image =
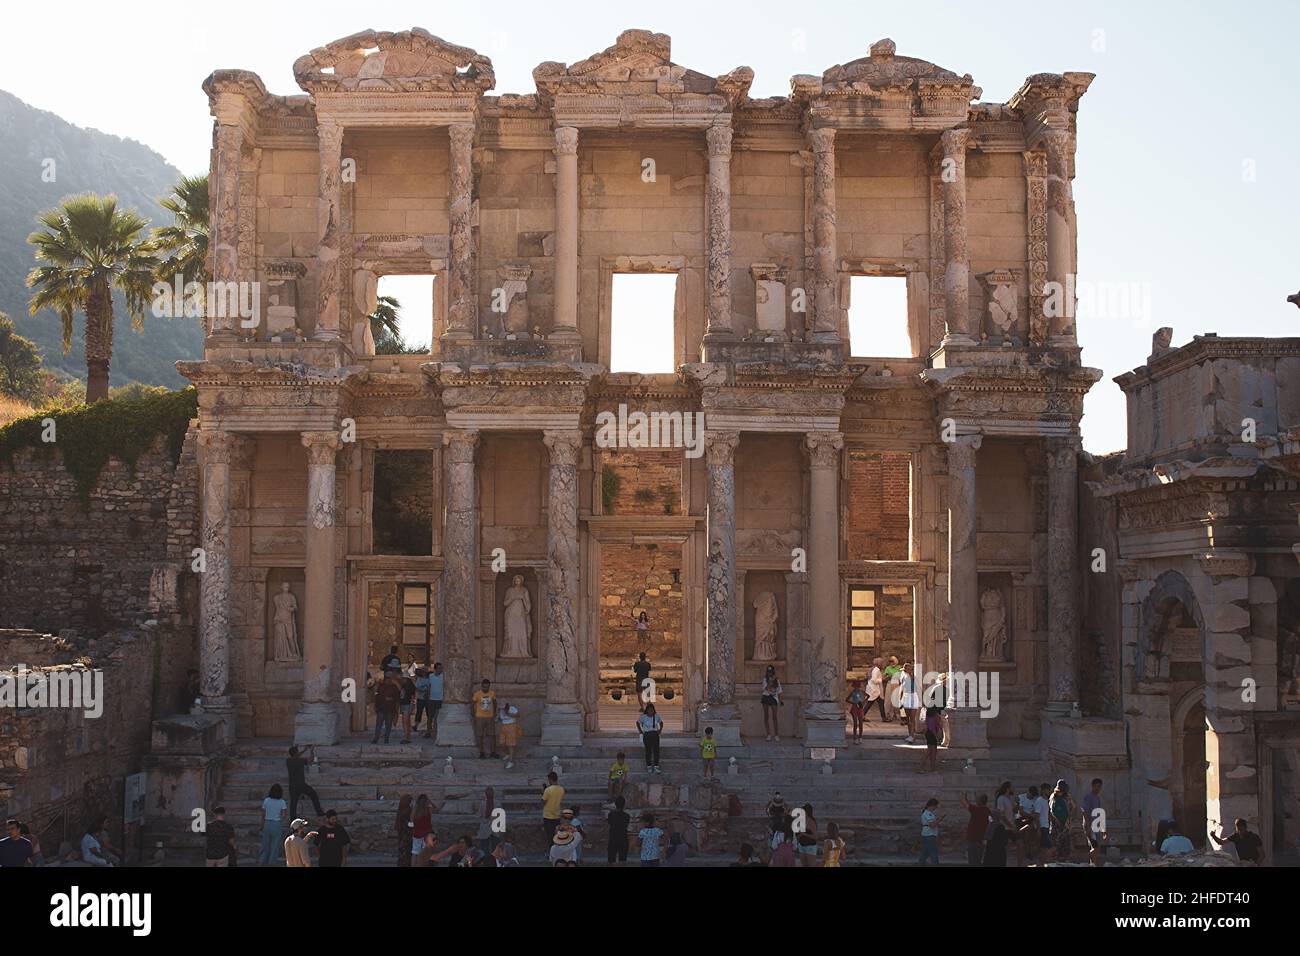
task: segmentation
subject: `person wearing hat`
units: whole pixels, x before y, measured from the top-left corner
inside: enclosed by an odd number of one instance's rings
[[[318,835],[316,831],[307,831],[308,821],[302,818],[295,818],[290,825],[290,835],[284,840],[284,854],[286,867],[310,868],[309,840],[314,840]]]
[[[342,867],[346,865],[351,840],[346,830],[339,821],[337,812],[331,809],[326,812],[326,823],[316,835],[313,841],[318,853],[318,866],[323,867]]]
[[[568,865],[576,865],[578,861],[578,853],[580,845],[580,838],[572,826],[566,822],[562,822],[556,830],[549,853],[549,859],[553,866]]]

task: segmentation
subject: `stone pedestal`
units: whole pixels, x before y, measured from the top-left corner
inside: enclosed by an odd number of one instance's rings
[[[697,723],[701,736],[706,727],[712,727],[714,731],[714,738],[719,747],[738,747],[743,745],[741,730],[742,722],[739,707],[734,704],[705,704],[698,709]]]
[[[294,742],[299,748],[309,745],[330,746],[339,742],[339,716],[338,709],[334,704],[327,702],[304,702],[295,717]]]
[[[458,746],[476,748],[477,745],[469,703],[447,701],[438,713],[435,745],[442,747]]]
[[[581,747],[583,740],[582,732],[583,720],[583,711],[578,703],[555,703],[548,701],[543,710],[540,740],[538,745],[544,748]]]
[[[989,756],[990,752],[987,732],[989,720],[982,717],[979,708],[955,708],[947,711],[949,721],[950,739],[950,746],[945,752],[953,757],[968,758],[980,758]]]

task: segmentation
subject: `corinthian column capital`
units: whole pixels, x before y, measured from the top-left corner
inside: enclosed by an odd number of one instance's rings
[[[815,469],[832,469],[838,467],[840,452],[844,445],[843,434],[839,432],[810,432],[805,437],[805,447],[808,453],[811,467]]]
[[[314,465],[331,465],[335,463],[336,454],[342,443],[337,432],[329,431],[308,431],[301,434],[302,445],[306,446],[309,464]]]
[[[810,149],[815,153],[825,153],[833,151],[836,129],[829,127],[822,127],[808,130],[806,134],[806,140]]]
[[[556,155],[576,155],[578,149],[579,131],[576,127],[556,127],[555,132],[556,145],[555,149]]]
[[[472,463],[479,438],[479,431],[472,429],[452,429],[444,432],[442,439],[445,450],[445,457],[449,463]]]
[[[731,467],[734,463],[734,454],[740,439],[740,434],[736,431],[727,431],[723,432],[710,432],[705,434],[704,439],[707,458],[707,463],[710,468],[719,467]]]
[[[455,124],[448,127],[451,146],[453,150],[462,151],[471,149],[475,133],[475,126],[471,124]]]
[[[965,128],[946,129],[940,136],[940,142],[943,153],[946,158],[960,158],[964,160],[965,154],[969,147],[971,131]]]
[[[730,157],[732,148],[732,139],[733,131],[731,126],[710,126],[706,131],[706,137],[709,155],[715,157]]]
[[[549,429],[543,431],[543,442],[550,452],[552,465],[575,465],[581,448],[582,440],[581,431],[574,429]]]

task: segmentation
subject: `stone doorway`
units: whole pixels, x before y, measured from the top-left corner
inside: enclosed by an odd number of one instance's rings
[[[644,650],[650,663],[655,709],[664,722],[664,732],[680,732],[683,728],[683,625],[685,608],[682,569],[682,544],[671,541],[641,541],[629,543],[600,543],[598,639],[599,678],[597,696],[599,730],[632,733],[639,711],[632,665]],[[643,613],[645,628],[636,626]]]
[[[1190,699],[1174,711],[1175,726],[1171,729],[1178,743],[1175,773],[1181,776],[1181,786],[1175,791],[1173,803],[1174,813],[1181,830],[1198,848],[1204,848],[1207,840],[1206,719],[1202,690],[1193,690],[1189,695]]]

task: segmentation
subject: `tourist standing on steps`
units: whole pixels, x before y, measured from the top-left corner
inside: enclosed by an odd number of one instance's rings
[[[964,791],[961,798],[969,813],[969,818],[966,835],[968,866],[980,866],[983,860],[986,838],[993,815],[988,805],[988,798],[986,794],[980,794],[975,803],[971,802]]]
[[[1101,861],[1106,832],[1105,823],[1105,813],[1101,798],[1103,783],[1102,778],[1094,778],[1091,782],[1090,791],[1084,797],[1081,804],[1082,823],[1089,847],[1089,861],[1094,866],[1101,865]]]
[[[642,826],[637,835],[639,847],[639,859],[641,867],[659,867],[661,862],[663,830],[655,826],[655,819],[652,813],[647,812],[642,815],[641,820]]]
[[[476,845],[484,854],[490,854],[501,838],[493,832],[492,825],[496,807],[495,800],[495,789],[490,786],[485,789],[485,796],[478,829],[476,836]]]
[[[518,723],[520,712],[517,706],[507,701],[502,701],[499,708],[499,722],[498,741],[500,746],[505,752],[505,761],[504,768],[508,770],[513,767],[514,752],[517,745],[519,728]]]
[[[288,819],[288,804],[283,798],[283,788],[278,784],[273,784],[262,804],[263,815],[259,857],[259,864],[264,866],[273,863],[283,843],[285,825]]]
[[[413,801],[410,794],[401,794],[399,801],[394,828],[397,845],[397,864],[399,868],[411,867],[413,852],[411,831],[413,827],[412,820],[413,814],[412,805]]]
[[[818,840],[817,835],[818,831],[817,822],[811,804],[804,804],[802,808],[804,820],[804,830],[795,834],[795,841],[801,867],[813,867],[817,865]]]
[[[705,728],[704,735],[700,742],[701,757],[703,764],[703,777],[708,778],[713,778],[717,754],[717,745],[714,735],[714,730],[711,726]]]
[[[842,868],[842,863],[846,847],[845,841],[839,835],[838,823],[832,822],[827,825],[826,838],[823,844],[823,858],[822,867]]]
[[[225,820],[226,807],[217,805],[212,811],[212,819],[207,822],[205,834],[205,867],[229,867],[236,849],[234,828]]]
[[[309,841],[314,841],[318,834],[316,831],[307,831],[308,822],[301,818],[297,818],[292,821],[290,835],[284,840],[284,854],[286,868],[311,868],[309,849]]]
[[[422,794],[417,798],[412,814],[411,825],[408,836],[409,850],[415,859],[414,865],[426,867],[435,848],[432,823],[433,814],[436,809],[427,795]]]
[[[861,681],[856,680],[852,682],[851,689],[846,701],[849,705],[849,711],[852,722],[852,741],[855,745],[860,743],[862,738],[864,719],[864,709],[866,701],[866,694],[862,687]]]
[[[629,844],[628,828],[630,824],[630,817],[625,811],[625,799],[620,795],[614,799],[614,808],[607,816],[607,831],[608,835],[607,862],[611,864],[617,863],[626,863],[628,854]]]
[[[637,661],[633,665],[633,670],[639,708],[643,708],[648,703],[652,703],[652,697],[648,689],[652,667],[648,660],[645,652],[641,652]]]
[[[882,723],[887,723],[889,719],[886,714],[886,706],[887,706],[883,667],[883,658],[877,657],[873,660],[866,690],[866,702],[864,708],[864,722],[871,709],[872,703],[876,705]]]
[[[660,756],[660,736],[663,725],[662,720],[658,717],[654,704],[647,704],[644,711],[637,719],[637,727],[641,735],[644,749],[646,768],[646,773],[662,773],[659,766]]]
[[[412,714],[417,691],[416,684],[412,678],[402,674],[399,678],[400,693],[399,708],[403,730],[402,744],[407,744],[411,742]]]
[[[485,678],[481,682],[481,689],[473,694],[473,708],[475,732],[480,758],[499,758],[496,748],[497,695],[491,689],[491,681]]]
[[[552,771],[547,774],[548,785],[544,789],[542,794],[543,810],[543,824],[547,846],[552,844],[553,838],[562,818],[562,806],[566,790],[559,785],[557,772]]]
[[[1017,830],[1016,811],[1016,800],[1013,794],[1013,784],[1009,781],[1004,781],[999,787],[995,795],[994,808],[994,826],[989,830],[983,861],[984,867],[1007,867],[1007,844]]]
[[[390,646],[389,652],[381,660],[380,668],[382,673],[386,673],[391,670],[400,672],[401,668],[401,661],[398,652],[398,645],[395,644]]]
[[[901,696],[900,685],[903,672],[903,668],[896,656],[891,655],[885,668],[883,674],[885,682],[885,705],[888,721],[898,720],[898,712],[901,706]]]
[[[289,785],[289,815],[297,818],[297,805],[300,797],[307,796],[310,800],[316,815],[321,816],[323,811],[315,790],[305,782],[308,759],[302,756],[297,746],[290,746],[286,763]],[[309,745],[305,751],[311,759],[315,759],[314,745]]]
[[[1068,862],[1072,852],[1073,825],[1079,814],[1079,809],[1070,795],[1068,787],[1064,780],[1058,780],[1049,801],[1050,836],[1056,851],[1057,862]]]
[[[430,736],[431,732],[435,731],[439,713],[444,701],[444,683],[445,677],[441,662],[435,662],[433,670],[429,677],[430,686],[429,693],[429,721],[425,736]]]
[[[371,744],[377,744],[382,733],[385,745],[390,742],[391,734],[398,715],[399,704],[402,696],[402,690],[397,678],[398,670],[389,670],[374,689],[376,720],[375,733]]]
[[[913,743],[919,734],[919,712],[921,703],[917,676],[913,672],[913,662],[908,662],[904,665],[899,687],[901,707],[906,710],[908,733],[906,739],[907,743]]]
[[[611,765],[608,776],[608,794],[611,800],[616,800],[621,796],[630,773],[630,769],[626,761],[626,754],[622,751],[618,751],[615,762]]]
[[[317,833],[313,842],[317,849],[319,867],[324,868],[346,867],[351,840],[346,830],[339,821],[337,812],[331,809],[325,815],[326,823]]]
[[[921,817],[921,841],[922,847],[918,865],[925,866],[928,860],[932,860],[935,865],[939,865],[939,830],[940,818],[937,813],[939,802],[936,798],[931,798],[926,804]]]
[[[781,698],[782,692],[782,687],[774,666],[768,665],[765,671],[760,701],[764,722],[764,727],[767,741],[779,741],[779,707],[783,705]]]
[[[646,611],[641,611],[635,622],[635,627],[637,634],[637,646],[639,651],[648,651],[650,644],[649,625]]]

